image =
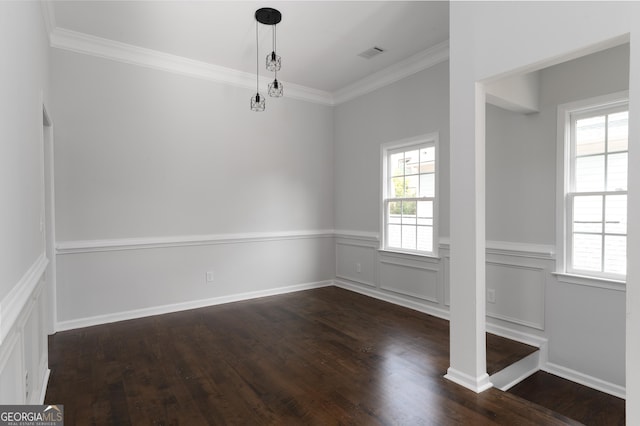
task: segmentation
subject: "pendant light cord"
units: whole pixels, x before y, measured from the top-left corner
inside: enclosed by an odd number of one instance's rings
[[[257,51],[259,50],[258,45],[258,22],[256,19],[256,93],[260,93],[260,85],[258,76],[258,72],[259,68],[258,63],[260,59],[260,53]]]
[[[273,52],[275,56],[275,58],[277,58],[276,47],[276,29],[277,25],[275,23],[273,26]],[[277,79],[277,67],[276,65],[274,72],[274,77],[276,81]]]

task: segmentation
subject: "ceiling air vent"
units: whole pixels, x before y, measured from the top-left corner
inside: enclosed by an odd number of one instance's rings
[[[370,59],[384,52],[384,49],[383,49],[379,47],[375,46],[371,48],[364,51],[357,55],[361,57],[362,57],[366,59]]]

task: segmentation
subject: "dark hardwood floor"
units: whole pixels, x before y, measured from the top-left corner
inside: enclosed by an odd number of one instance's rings
[[[443,378],[449,363],[448,323],[440,319],[334,287],[318,289],[58,333],[50,338],[50,365],[52,370],[45,402],[64,404],[66,425],[112,424],[117,425],[205,425],[209,424],[254,425],[278,424],[431,425],[547,425],[580,424],[562,415],[512,394],[493,389],[476,394]]]
[[[487,332],[486,341],[486,353],[487,373],[491,375],[507,367],[533,353],[537,351],[538,348],[508,339]]]
[[[616,397],[567,380],[545,372],[539,371],[515,386],[508,391],[513,394],[520,396],[552,410],[566,415],[587,425],[602,425],[612,426],[625,424],[625,400]],[[572,395],[571,399],[566,397]]]

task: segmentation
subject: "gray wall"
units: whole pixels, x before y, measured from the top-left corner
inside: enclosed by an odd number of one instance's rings
[[[51,114],[49,99],[49,67],[50,63],[48,41],[39,2],[0,2],[0,153],[0,361],[0,404],[41,404],[44,396],[42,391],[48,365],[47,339],[49,299],[46,295],[52,283],[44,274],[47,264],[43,223],[45,216],[43,104]]]
[[[486,152],[486,233],[489,240],[555,245],[556,150],[557,144],[556,137],[557,105],[628,89],[628,75],[629,65],[628,44],[542,70],[540,76],[540,112],[525,115],[509,111],[487,104]]]
[[[0,300],[8,293],[44,250],[43,237],[39,226],[43,205],[42,164],[43,158],[42,131],[42,103],[48,99],[49,55],[44,26],[38,4],[20,5],[15,2],[2,3],[2,12],[0,16],[0,51],[2,55],[0,69],[0,112],[2,119],[0,130],[0,217]]]
[[[557,105],[629,89],[629,45],[614,48],[541,70],[540,112],[526,115],[511,112],[487,105],[486,163],[487,211],[487,239],[510,242],[555,245],[557,114]],[[545,301],[545,335],[549,340],[549,356],[550,370],[559,374],[576,372],[600,379],[622,388],[625,383],[625,295],[622,291],[601,286],[596,282],[590,287],[559,281],[549,273],[546,278]],[[518,293],[506,299],[508,304],[517,303]],[[487,289],[501,285],[487,280]],[[553,261],[548,267],[553,271],[557,268]]]
[[[443,62],[395,83],[335,107],[334,118],[335,229],[378,233],[380,224],[380,144],[432,132],[439,132],[439,180],[439,191],[440,235],[449,236],[448,217],[448,142],[449,138],[448,101],[448,62]]]
[[[589,287],[559,282],[552,273],[556,270],[554,251],[556,207],[556,105],[626,89],[628,84],[628,46],[623,46],[541,70],[540,112],[526,115],[512,112],[488,105],[486,128],[487,289],[495,291],[496,302],[487,304],[487,327],[491,331],[534,343],[545,342],[546,370],[615,394],[624,394],[624,292],[600,287]],[[418,74],[336,107],[334,113],[335,225],[339,232],[336,242],[336,273],[338,285],[446,318],[449,314],[449,174],[449,85],[448,63],[441,63]],[[380,201],[380,144],[433,131],[440,131],[440,231],[439,258],[434,259],[379,252]]]
[[[312,284],[332,279],[334,267],[333,240],[322,233],[333,229],[333,121],[331,107],[288,99],[268,99],[265,113],[249,111],[250,91],[181,75],[53,49],[53,89],[56,111],[56,173],[59,311],[58,319],[64,328],[105,320],[91,317],[108,315],[111,320],[143,315],[151,309],[303,284]],[[214,283],[205,283],[205,273],[214,272]],[[192,248],[193,239],[201,242]]]
[[[193,78],[54,49],[53,54],[54,97],[56,104],[56,186],[59,241],[200,234],[327,229],[333,228],[332,175],[332,116],[330,107],[287,99],[268,99],[265,113],[256,113],[249,110],[250,91]]]

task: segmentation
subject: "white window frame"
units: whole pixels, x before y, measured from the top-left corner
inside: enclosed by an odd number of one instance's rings
[[[380,165],[381,174],[380,217],[380,233],[381,237],[380,246],[380,250],[388,252],[409,254],[420,256],[437,258],[438,252],[438,236],[439,194],[438,192],[440,163],[439,158],[439,132],[434,132],[400,140],[381,144]],[[407,200],[424,201],[433,201],[433,232],[432,251],[428,252],[427,251],[403,249],[395,247],[389,247],[387,243],[388,238],[387,233],[387,218],[386,211],[389,200],[388,178],[389,166],[389,156],[395,152],[401,151],[405,151],[413,147],[423,146],[427,145],[435,148],[434,197],[416,197]]]
[[[574,144],[572,128],[573,117],[600,111],[609,111],[616,108],[628,109],[628,91],[623,91],[610,94],[564,104],[558,106],[557,127],[557,180],[556,219],[556,275],[562,281],[577,284],[618,289],[623,289],[627,276],[602,272],[580,271],[572,270],[572,249],[571,245],[572,235],[572,224],[570,218],[572,213],[573,181],[573,163],[574,159],[573,150]]]

